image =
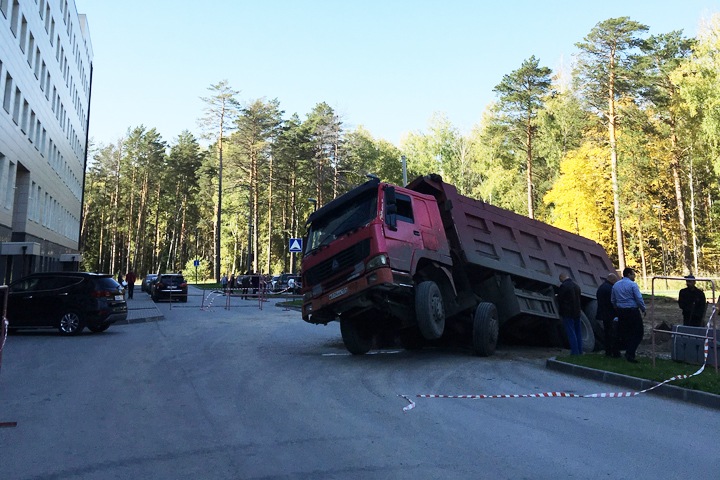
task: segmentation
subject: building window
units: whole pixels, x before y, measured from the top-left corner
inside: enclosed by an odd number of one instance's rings
[[[17,33],[19,16],[20,8],[18,0],[13,0],[13,4],[11,12],[11,22],[10,27],[13,35],[17,37]]]
[[[6,73],[5,89],[4,96],[3,107],[7,113],[10,113],[12,94],[13,80],[10,74]]]
[[[40,79],[40,73],[41,55],[39,50],[36,46],[34,76],[35,74],[36,79]]]
[[[35,112],[31,109],[30,118],[28,136],[29,140],[33,143],[34,143],[34,135],[36,120],[36,116]]]
[[[23,53],[27,52],[26,51],[26,45],[28,29],[28,25],[24,15],[22,15],[21,22],[21,26],[19,42],[20,47]]]
[[[29,111],[29,105],[27,101],[23,99],[22,115],[21,120],[20,127],[23,132],[23,133],[27,133],[27,131],[28,127],[27,127]]]
[[[7,158],[0,152],[0,185],[6,185],[7,165]],[[5,206],[5,202],[4,198],[0,197],[0,207]]]
[[[33,56],[35,49],[35,39],[31,32],[29,38],[29,43],[27,51],[27,59],[28,65],[32,68],[33,64],[32,59],[33,61]]]
[[[13,202],[14,187],[16,166],[14,162],[10,161],[8,167],[8,171],[6,185],[5,208],[8,209],[12,208]]]
[[[12,117],[14,122],[19,125],[20,117],[20,107],[22,98],[21,91],[16,86],[15,91],[14,104],[13,109],[13,113]]]
[[[0,11],[7,19],[7,12],[9,1],[7,0],[0,0]]]

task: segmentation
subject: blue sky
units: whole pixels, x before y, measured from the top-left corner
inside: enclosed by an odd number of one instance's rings
[[[124,135],[128,128],[140,125],[157,128],[165,140],[171,143],[185,128],[198,135],[197,119],[202,116],[203,104],[200,97],[209,95],[208,86],[226,78],[242,103],[259,98],[277,98],[288,116],[297,112],[302,119],[318,102],[326,102],[336,110],[349,130],[363,125],[373,136],[398,144],[405,132],[424,132],[434,112],[443,113],[464,134],[478,123],[485,107],[496,98],[492,88],[533,54],[554,71],[571,65],[576,43],[581,41],[598,22],[623,15],[649,26],[651,35],[682,29],[687,36],[696,36],[700,20],[720,11],[720,0],[623,0],[570,1],[390,0],[307,0],[122,0],[76,0],[77,11],[87,15],[94,55],[90,134],[95,143],[112,143]]]

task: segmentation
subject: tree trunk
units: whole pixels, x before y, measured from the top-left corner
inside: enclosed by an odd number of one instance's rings
[[[528,116],[526,127],[526,145],[527,149],[526,154],[526,171],[527,193],[528,215],[529,218],[534,219],[534,212],[532,172],[532,131],[531,120]]]
[[[684,207],[680,173],[680,155],[675,128],[674,121],[671,121],[671,153],[672,151],[671,167],[674,183],[680,236],[683,260],[686,274],[692,273],[692,263],[691,252],[689,246]]]
[[[620,212],[620,204],[618,174],[618,164],[616,138],[616,124],[614,74],[614,56],[611,60],[610,71],[610,76],[608,96],[608,131],[611,156],[611,180],[612,184],[615,226],[618,261],[618,269],[622,272],[625,267],[625,258],[622,223]]]

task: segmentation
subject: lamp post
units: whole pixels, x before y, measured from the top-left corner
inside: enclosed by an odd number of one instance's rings
[[[313,206],[313,212],[317,210],[317,199],[313,198],[309,198],[307,199]]]

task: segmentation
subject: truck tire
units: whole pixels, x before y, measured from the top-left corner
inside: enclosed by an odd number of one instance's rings
[[[444,331],[445,323],[445,311],[442,296],[438,285],[432,281],[423,281],[416,287],[415,304],[416,318],[418,327],[423,337],[429,340],[433,340],[441,337]]]
[[[591,300],[583,307],[583,311],[589,320],[592,327],[595,339],[594,351],[604,350],[605,346],[605,341],[604,326],[602,321],[597,319],[597,300]]]
[[[499,333],[499,323],[497,310],[494,304],[486,302],[478,304],[474,314],[472,338],[473,342],[473,351],[475,355],[485,357],[493,355],[496,349]]]
[[[595,349],[595,336],[592,324],[584,312],[581,312],[580,318],[581,322],[581,334],[582,340],[583,352],[593,352]]]
[[[340,323],[342,339],[347,350],[354,355],[363,355],[370,351],[372,347],[374,335],[370,327],[366,324],[354,316],[349,318],[341,318]]]

